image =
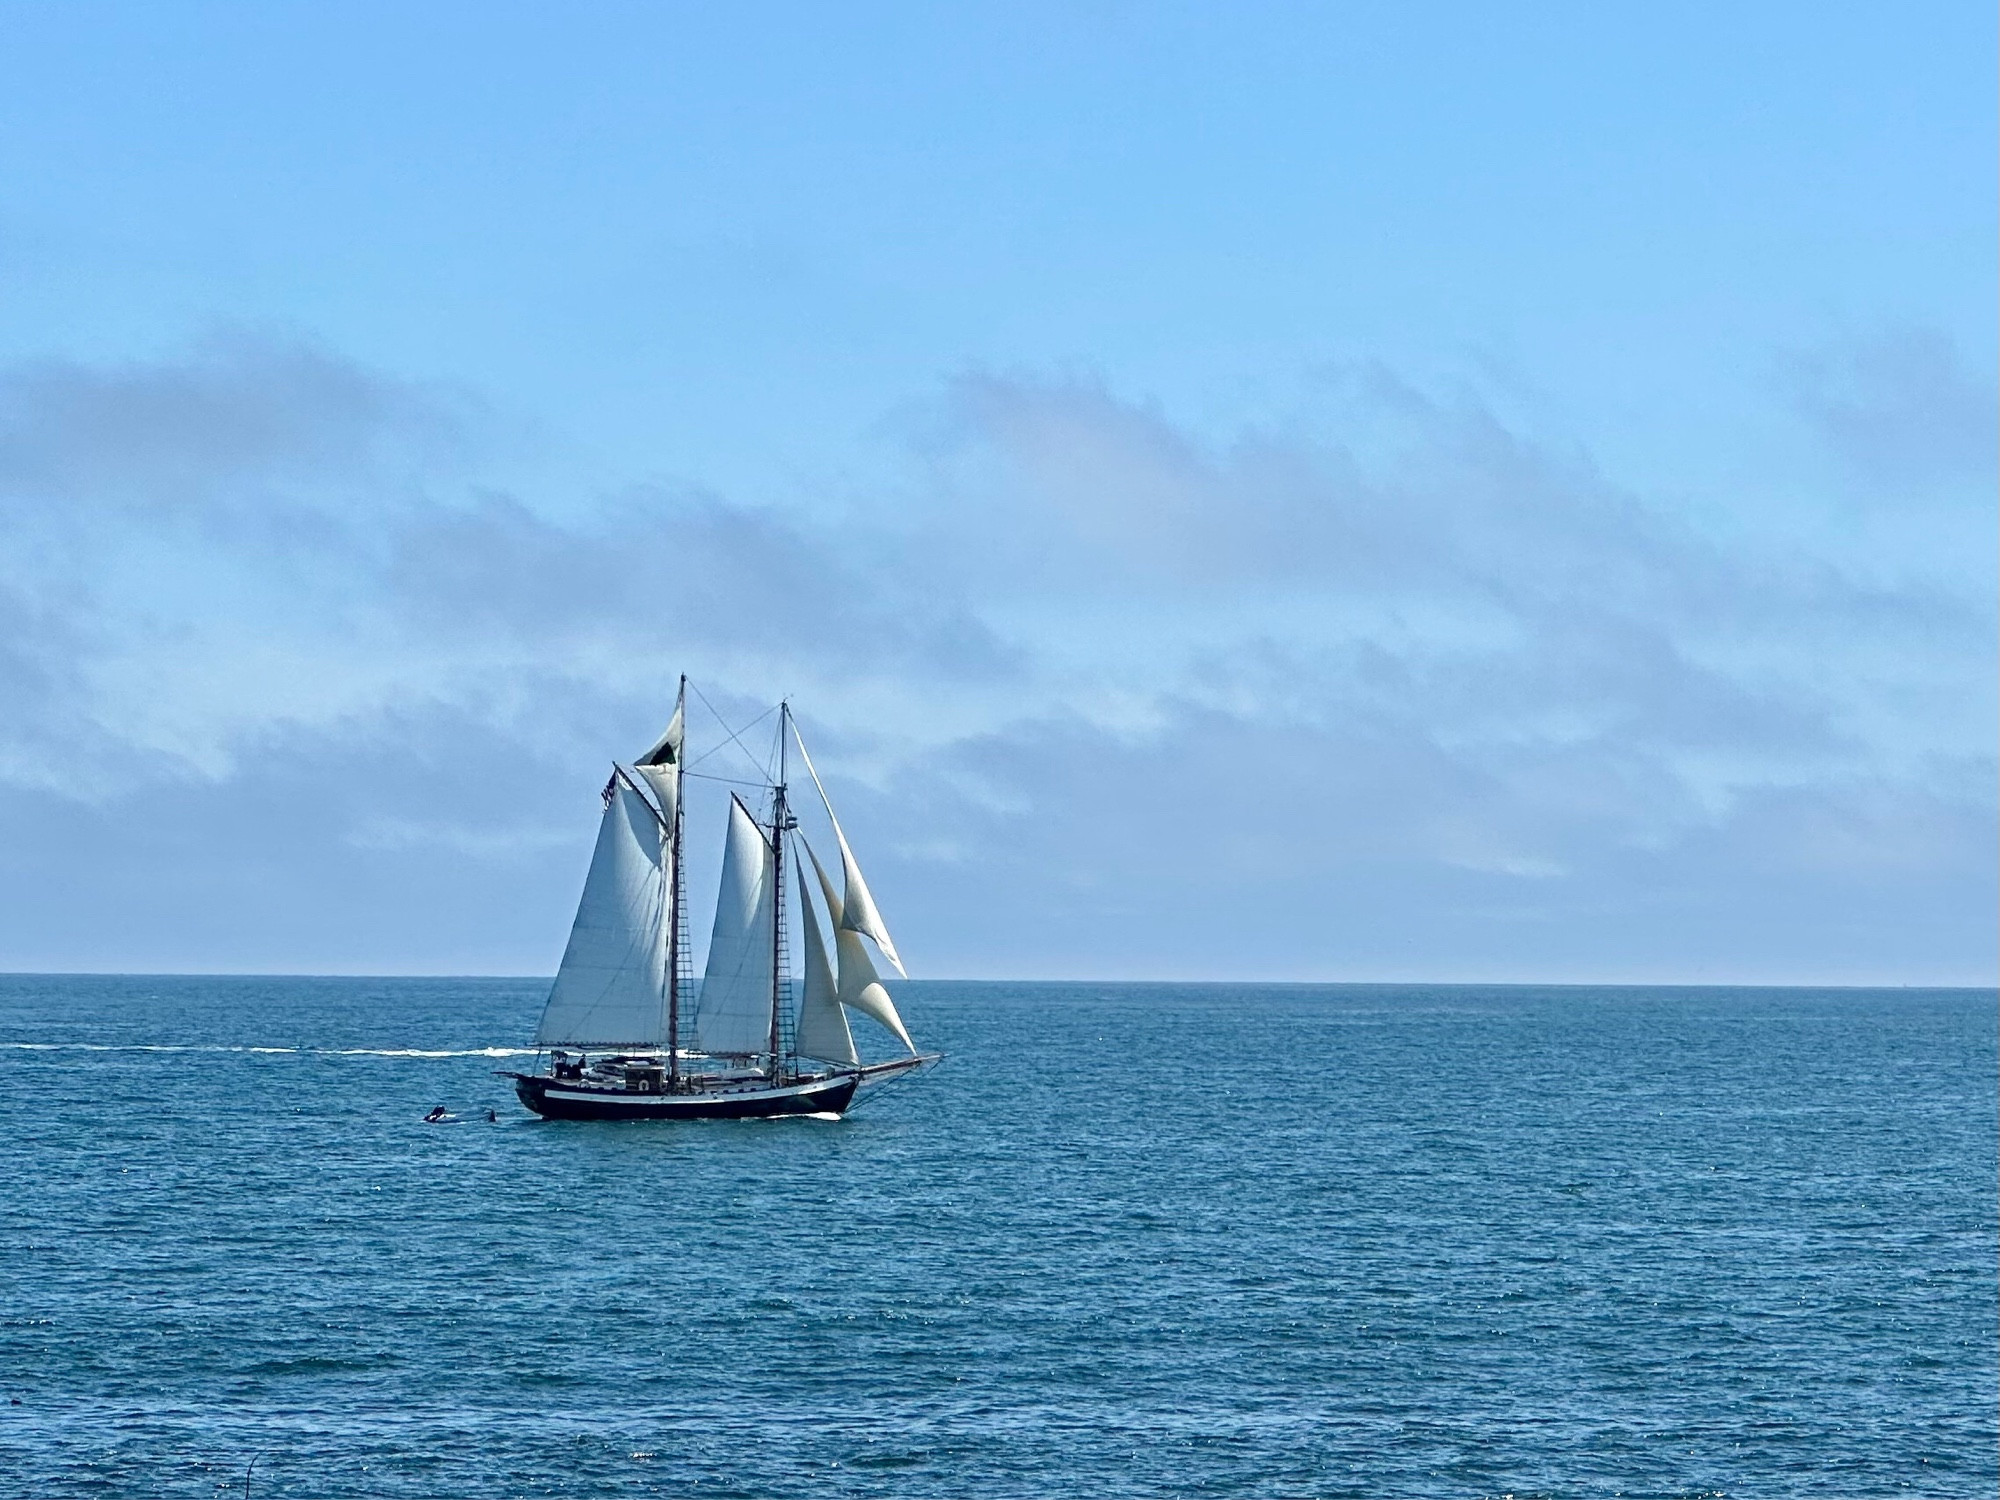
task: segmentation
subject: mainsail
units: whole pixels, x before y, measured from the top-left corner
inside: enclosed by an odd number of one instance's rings
[[[663,832],[655,811],[620,773],[612,783],[572,932],[537,1034],[537,1046],[659,1047],[664,1039],[663,994],[666,902],[661,859]]]
[[[801,865],[797,876],[803,936],[803,990],[796,1030],[796,1050],[800,1055],[853,1065],[859,1060],[845,1014],[837,999],[834,977]]]
[[[772,851],[765,834],[740,800],[732,796],[721,881],[706,967],[694,1016],[694,1044],[699,1050],[723,1055],[769,1051],[773,994],[773,933],[775,888],[771,877]]]

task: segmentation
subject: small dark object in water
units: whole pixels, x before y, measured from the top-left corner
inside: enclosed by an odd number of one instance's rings
[[[493,1109],[489,1108],[486,1112],[486,1120],[490,1123],[497,1123],[497,1114]]]
[[[436,1106],[424,1117],[426,1123],[440,1123],[448,1121],[451,1117],[445,1107],[441,1104]]]

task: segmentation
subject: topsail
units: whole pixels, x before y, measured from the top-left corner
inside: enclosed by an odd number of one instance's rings
[[[677,706],[669,726],[651,748],[633,766],[653,790],[669,829],[673,828],[679,801],[681,764],[684,739],[685,709],[683,704]]]

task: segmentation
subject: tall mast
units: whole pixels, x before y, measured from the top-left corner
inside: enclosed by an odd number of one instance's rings
[[[787,763],[785,742],[789,721],[788,703],[781,700],[779,734],[780,763],[774,793],[771,835],[772,841],[772,981],[770,1034],[771,1074],[773,1083],[783,1083],[782,999],[784,987],[782,936],[784,929],[784,894],[783,853],[784,835],[789,822],[786,794]]]
[[[675,753],[675,803],[671,831],[669,891],[669,940],[667,970],[668,1000],[667,1048],[670,1090],[675,1090],[678,1082],[680,974],[681,956],[680,932],[683,910],[682,820],[685,788],[681,763],[685,756],[677,749]],[[684,725],[687,677],[681,674],[676,714]]]

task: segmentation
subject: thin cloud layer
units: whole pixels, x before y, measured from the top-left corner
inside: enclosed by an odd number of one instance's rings
[[[1751,552],[1514,429],[1470,390],[1432,394],[1367,365],[1340,371],[1297,422],[1216,444],[1089,381],[974,375],[944,394],[891,485],[811,513],[655,484],[563,509],[505,482],[496,420],[470,396],[381,379],[323,351],[237,336],[179,362],[117,369],[43,363],[0,372],[0,695],[0,815],[12,831],[0,877],[38,921],[0,962],[310,967],[547,967],[555,958],[600,762],[647,741],[682,669],[748,702],[792,691],[878,849],[871,875],[928,972],[1454,977],[1978,978],[1992,969],[1992,597],[1984,576],[1931,565],[1863,575],[1803,546]],[[1982,451],[1949,349],[1919,340],[1800,376],[1803,408],[1859,484],[1925,486],[1947,506]],[[106,960],[60,912],[102,904],[116,847],[157,862],[123,955]],[[280,853],[244,801],[295,809]],[[333,884],[346,917],[337,934],[300,915]],[[424,912],[450,910],[453,936],[426,958]]]
[[[1880,335],[1843,348],[1797,356],[1787,363],[1788,382],[1796,404],[1834,455],[1850,466],[1868,493],[1890,503],[1929,498],[1956,483],[1990,490],[1996,449],[1996,406],[1991,389],[1970,372],[1955,346],[1934,331],[1918,329]]]

